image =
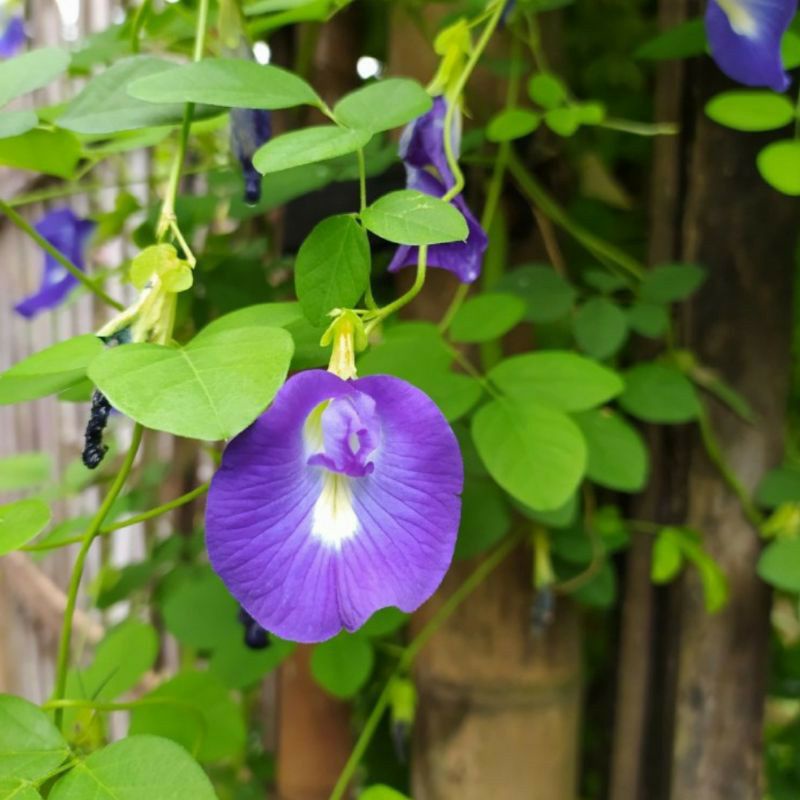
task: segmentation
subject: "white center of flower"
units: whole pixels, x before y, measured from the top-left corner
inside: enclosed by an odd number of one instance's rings
[[[718,4],[725,12],[734,31],[739,35],[751,38],[757,38],[759,33],[758,26],[756,18],[752,15],[746,5],[739,0],[717,0]]]
[[[358,519],[353,508],[353,499],[348,476],[325,470],[323,474],[321,492],[313,508],[311,534],[327,546],[337,550],[341,549],[342,544],[356,535],[358,524]]]

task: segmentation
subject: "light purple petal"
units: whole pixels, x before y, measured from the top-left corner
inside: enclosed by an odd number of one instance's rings
[[[24,45],[26,40],[24,21],[22,17],[18,16],[13,16],[8,21],[5,28],[0,35],[0,58],[10,58],[17,54]]]
[[[468,207],[461,194],[451,201],[466,219],[469,233],[465,242],[455,242],[430,246],[428,250],[427,266],[444,269],[454,273],[462,283],[472,283],[480,276],[484,255],[488,245],[488,238],[480,223]],[[436,197],[442,197],[445,193],[444,185],[428,172],[408,169],[408,187]],[[405,267],[418,264],[418,248],[414,246],[399,246],[388,268],[389,272],[395,272]]]
[[[706,11],[706,26],[711,53],[718,65],[728,76],[744,85],[769,88],[781,92],[788,88],[790,81],[783,68],[781,56],[781,41],[798,8],[798,0],[710,0]]]
[[[379,608],[395,606],[408,613],[419,607],[438,587],[452,559],[460,513],[463,467],[456,438],[433,402],[416,388],[394,377],[376,376],[348,382],[318,369],[296,375],[286,383],[267,412],[229,444],[211,487],[206,514],[208,550],[212,565],[241,604],[262,627],[284,638],[302,642],[324,641],[343,629],[356,630]],[[368,419],[365,430],[375,446],[366,457],[375,469],[362,477],[350,477],[347,473],[308,463],[326,436],[336,439],[334,431],[320,431],[319,405],[328,401],[350,401],[362,424],[374,403],[374,419]],[[335,412],[337,425],[350,413]],[[351,453],[359,451],[360,442],[352,441]]]
[[[444,125],[448,107],[448,103],[443,96],[436,96],[433,101],[433,105],[430,110],[409,124],[404,130],[399,143],[399,155],[406,165],[420,170],[430,167],[435,168],[448,188],[454,185],[455,180],[448,163],[444,145]],[[458,158],[460,151],[460,118],[457,118],[453,127],[453,146],[454,156]]]
[[[47,213],[35,226],[36,231],[81,270],[85,268],[85,251],[88,238],[96,226],[92,221],[79,218],[67,207]],[[42,277],[39,289],[34,293],[15,305],[15,311],[26,318],[31,318],[43,311],[53,309],[62,303],[78,282],[52,255],[45,253]]]

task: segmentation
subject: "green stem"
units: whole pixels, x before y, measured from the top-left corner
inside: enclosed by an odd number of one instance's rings
[[[633,280],[640,281],[646,272],[644,266],[619,248],[597,236],[570,218],[564,209],[556,202],[527,169],[512,150],[509,154],[509,171],[521,190],[536,207],[553,222],[562,228],[604,263],[610,262],[617,265]]]
[[[702,405],[697,419],[702,442],[706,453],[709,459],[716,468],[729,488],[738,499],[745,517],[759,532],[764,522],[763,516],[753,502],[748,492],[726,460],[721,447],[712,428],[708,413]]]
[[[28,236],[40,247],[54,258],[76,279],[106,304],[118,310],[123,310],[123,306],[111,297],[96,283],[48,241],[13,208],[6,202],[0,199],[0,210],[14,225]]]
[[[155,518],[184,505],[203,495],[210,488],[207,481],[193,490],[173,500],[136,515],[130,517],[115,523],[98,531],[98,536],[104,536],[121,529]],[[26,546],[20,549],[31,552],[47,551],[82,542],[83,536],[69,538],[50,545],[46,542],[40,545],[35,544]]]
[[[54,700],[61,700],[65,694],[74,615],[78,594],[87,556],[94,540],[97,536],[102,524],[123,487],[132,469],[142,439],[143,427],[137,423],[133,430],[132,442],[121,467],[100,507],[83,536],[81,547],[74,563],[67,594],[63,628],[61,634],[57,656]],[[56,726],[60,728],[63,717],[61,710],[56,708],[55,719]]]
[[[463,603],[505,559],[518,544],[518,537],[510,537],[492,552],[442,605],[420,632],[405,649],[395,669],[385,685],[366,721],[346,763],[332,791],[329,800],[341,800],[345,793],[370,743],[389,704],[391,682],[406,673],[419,653],[431,638]]]
[[[366,172],[366,166],[363,148],[359,148],[356,153],[358,161],[359,177],[360,207],[360,213],[363,213],[367,206]]]
[[[419,248],[419,254],[416,274],[414,282],[412,286],[408,291],[391,303],[375,312],[375,315],[365,327],[365,331],[368,335],[380,322],[399,310],[412,301],[419,293],[424,286],[427,269],[427,255],[428,247],[422,244]]]
[[[453,125],[459,102],[467,83],[479,60],[487,46],[502,16],[507,0],[496,0],[496,6],[473,51],[457,81],[448,95],[452,98],[452,102],[448,102],[444,123],[444,147],[448,165],[453,175],[454,183],[442,199],[448,203],[464,189],[465,179],[456,155],[453,149]]]
[[[175,221],[175,206],[182,169],[186,154],[194,110],[194,103],[187,103],[185,107],[181,129],[178,148],[173,159],[172,165],[157,227],[157,238],[159,242],[163,241]],[[208,19],[210,0],[199,0],[199,4],[193,55],[193,62],[199,62],[203,56]]]

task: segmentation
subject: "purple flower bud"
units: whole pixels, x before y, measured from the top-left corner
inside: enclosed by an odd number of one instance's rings
[[[5,28],[0,35],[0,58],[9,58],[14,56],[21,50],[25,43],[26,37],[24,22],[22,16],[13,16],[7,22]]]
[[[271,116],[269,111],[253,109],[231,109],[230,116],[230,138],[232,151],[241,164],[245,186],[244,198],[246,203],[253,205],[260,201],[262,176],[253,166],[252,158],[257,150],[271,138]]]

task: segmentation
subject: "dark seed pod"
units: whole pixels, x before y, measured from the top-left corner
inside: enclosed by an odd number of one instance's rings
[[[238,619],[244,628],[244,642],[247,647],[254,650],[261,650],[267,648],[270,644],[270,640],[269,633],[256,622],[243,607],[239,608]]]
[[[95,390],[92,396],[90,415],[85,432],[85,444],[82,454],[83,464],[89,469],[94,469],[99,466],[108,450],[108,446],[103,443],[103,433],[106,427],[111,408],[109,401],[99,390]]]
[[[391,725],[391,737],[395,754],[399,763],[406,763],[408,760],[408,742],[410,735],[411,726],[408,722],[394,720]]]
[[[244,200],[248,205],[255,205],[260,200],[262,176],[253,166],[252,159],[256,151],[271,138],[271,117],[269,111],[257,109],[241,109],[233,108],[230,113],[230,127],[231,149],[241,165],[245,186]]]

